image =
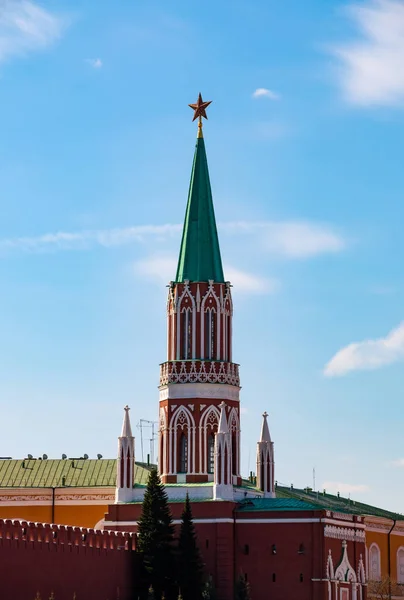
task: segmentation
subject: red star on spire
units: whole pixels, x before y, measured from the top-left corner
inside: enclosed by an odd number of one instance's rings
[[[194,111],[193,121],[197,119],[197,118],[202,119],[203,116],[206,120],[208,118],[206,114],[206,108],[210,105],[212,101],[204,102],[202,98],[201,93],[199,93],[198,99],[196,103],[192,104],[189,104],[189,108],[190,106]]]

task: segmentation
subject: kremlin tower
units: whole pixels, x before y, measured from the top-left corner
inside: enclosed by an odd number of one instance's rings
[[[167,305],[167,328],[168,332],[167,359],[161,366],[160,376],[159,445],[159,470],[164,483],[202,483],[214,480],[215,450],[215,436],[218,430],[219,420],[228,427],[230,442],[226,450],[231,483],[240,485],[240,423],[239,396],[240,386],[238,365],[232,362],[232,321],[233,309],[230,283],[225,281],[217,232],[202,126],[202,116],[206,117],[205,109],[208,104],[199,96],[198,103],[190,106],[195,110],[194,119],[199,118],[198,131],[178,265],[175,280],[170,282]],[[224,401],[226,406],[221,410],[220,406]]]
[[[204,102],[200,94],[197,103],[189,105],[194,111],[194,120],[198,119],[198,130],[178,263],[175,279],[169,283],[167,306],[167,358],[160,366],[159,405],[158,469],[169,497],[190,495],[201,499],[232,500],[249,497],[274,497],[274,452],[265,415],[257,453],[257,487],[243,485],[240,470],[240,392],[239,365],[232,361],[233,307],[230,282],[225,280],[217,231],[203,132],[202,118],[207,118],[206,109],[210,102]],[[134,439],[130,428],[128,407],[126,407],[122,434],[119,440],[116,503],[141,500],[144,491],[133,486]]]

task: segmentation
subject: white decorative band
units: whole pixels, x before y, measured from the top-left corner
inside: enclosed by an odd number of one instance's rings
[[[193,398],[212,399],[217,399],[239,401],[239,397],[240,389],[234,386],[226,384],[194,383],[187,383],[183,384],[169,384],[160,389],[160,402],[169,399],[189,399]]]
[[[163,363],[160,367],[160,387],[172,383],[178,383],[182,384],[189,383],[213,383],[228,384],[240,387],[239,370],[238,364],[232,363],[214,361],[192,360],[193,361],[169,362]]]
[[[324,529],[324,537],[342,540],[365,542],[365,537],[366,535],[364,530],[357,530],[353,528],[332,526],[333,525],[326,525]]]

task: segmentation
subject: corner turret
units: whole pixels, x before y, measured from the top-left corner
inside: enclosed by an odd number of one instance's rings
[[[268,414],[264,411],[260,439],[257,445],[257,487],[264,493],[264,497],[272,498],[275,497],[274,474],[274,445],[271,439],[267,420]]]
[[[135,445],[135,439],[132,434],[129,412],[129,406],[125,406],[124,411],[124,417],[121,435],[118,439],[117,479],[115,498],[115,503],[132,501],[132,491],[134,483]]]

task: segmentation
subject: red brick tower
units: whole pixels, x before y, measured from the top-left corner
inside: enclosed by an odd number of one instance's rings
[[[238,366],[232,362],[232,321],[233,309],[230,284],[224,278],[202,129],[202,120],[207,104],[199,97],[198,103],[192,106],[195,110],[195,118],[199,117],[198,132],[176,278],[169,285],[167,308],[167,327],[168,331],[167,360],[161,366],[160,372],[159,447],[159,470],[164,483],[202,483],[214,480],[215,439],[220,417],[220,405],[224,400],[231,445],[231,482],[236,485],[240,484],[240,425],[239,394],[240,388]]]

